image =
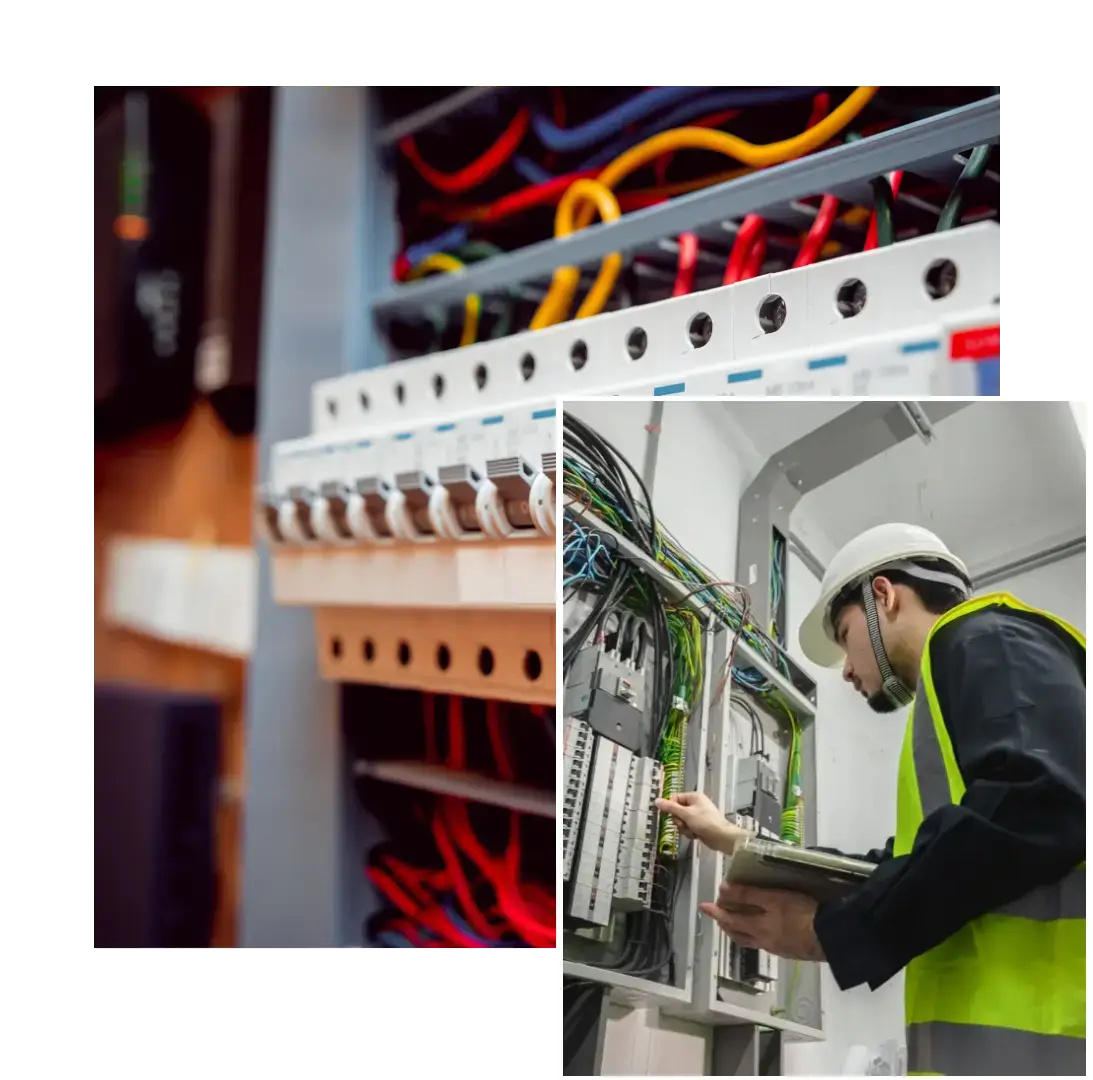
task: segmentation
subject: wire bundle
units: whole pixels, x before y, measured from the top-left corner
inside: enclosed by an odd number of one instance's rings
[[[481,808],[493,827],[485,840],[472,819],[472,803],[449,796],[437,796],[428,804],[416,799],[410,813],[418,825],[415,844],[403,839],[375,847],[367,857],[365,871],[388,907],[369,919],[365,935],[381,947],[527,947],[552,948],[556,945],[554,889],[527,879],[521,837],[524,815],[494,807]],[[466,769],[466,733],[462,698],[447,698],[445,755],[438,754],[436,698],[426,693],[422,697],[427,761],[462,771]],[[496,772],[500,778],[514,783],[516,775],[500,704],[485,702],[485,724]],[[421,842],[423,832],[432,841],[428,848]],[[494,851],[499,834],[504,850]]]
[[[723,674],[712,699],[716,704],[728,679],[744,692],[760,701],[765,709],[787,716],[791,738],[782,821],[782,839],[795,844],[803,843],[803,798],[800,773],[800,730],[798,721],[774,685],[756,668],[735,664],[736,644],[741,638],[785,675],[789,673],[785,658],[773,642],[750,618],[748,591],[735,583],[716,581],[712,573],[687,552],[655,516],[647,490],[631,464],[613,446],[571,412],[564,413],[563,493],[568,505],[563,520],[564,579],[570,587],[601,587],[601,580],[625,581],[624,590],[611,602],[648,610],[650,593],[656,593],[653,584],[610,548],[611,537],[574,518],[571,507],[589,510],[665,568],[734,633]],[[701,632],[698,620],[687,607],[675,606],[667,612],[674,679],[681,679],[685,673],[697,680],[675,696],[694,703],[701,685]],[[675,768],[676,755],[689,713],[670,707],[655,753],[665,765],[665,793],[671,793],[670,784],[682,783],[682,768]],[[772,612],[776,611],[783,589],[784,541],[772,541]],[[670,854],[675,837],[662,821],[657,850]],[[566,644],[574,656],[588,635],[573,635]],[[635,494],[628,477],[636,479],[641,494]],[[599,560],[594,577],[590,552]],[[588,569],[576,573],[578,563]],[[661,608],[672,602],[660,600]]]
[[[553,118],[538,110],[519,109],[497,139],[479,158],[449,174],[428,165],[412,135],[399,142],[402,156],[422,181],[445,196],[460,195],[493,182],[508,168],[532,186],[483,206],[453,206],[447,201],[420,203],[419,215],[438,213],[458,222],[430,240],[409,246],[396,263],[396,278],[406,280],[420,272],[424,260],[435,254],[451,255],[470,239],[474,230],[507,221],[534,208],[555,205],[554,236],[559,239],[589,225],[595,213],[609,221],[628,211],[811,153],[827,144],[858,117],[876,94],[876,87],[853,88],[832,111],[829,92],[814,87],[710,88],[662,87],[646,90],[583,123],[565,126],[565,100],[559,88],[553,91]],[[761,109],[790,107],[811,100],[813,109],[803,132],[772,142],[758,144],[719,128]],[[569,319],[581,280],[580,267],[559,267],[529,324],[533,330]],[[674,184],[666,183],[668,169],[682,150],[723,154],[743,168],[705,175]],[[574,316],[579,319],[601,313],[609,302],[623,267],[621,254],[608,255]],[[757,235],[734,247],[725,278],[739,281],[760,272],[766,245],[766,228],[760,220]],[[684,295],[693,289],[698,238],[686,233],[679,238],[679,261],[673,295]],[[559,176],[534,161],[536,150],[528,144],[537,142],[551,161],[558,155],[585,155]],[[629,181],[650,167],[658,184],[653,189],[626,190]],[[467,311],[459,344],[473,340],[474,323]]]
[[[396,264],[396,278],[406,280],[430,254],[454,255],[480,229],[508,228],[519,216],[555,206],[554,236],[560,238],[589,225],[597,213],[604,220],[760,169],[798,158],[834,143],[846,131],[851,139],[946,110],[942,102],[909,110],[896,92],[880,96],[874,86],[832,92],[818,87],[715,88],[707,87],[660,87],[646,89],[583,121],[566,125],[566,93],[553,87],[549,111],[536,101],[517,109],[491,144],[471,162],[447,173],[428,164],[413,135],[399,142],[411,189],[424,185],[442,197],[420,199],[407,220],[418,233],[436,218],[456,223],[427,240],[409,245]],[[848,224],[870,223],[865,249],[893,241],[892,208],[900,178],[896,174],[874,181],[876,209],[850,208],[843,220]],[[768,239],[765,221],[745,219],[725,270],[725,281],[744,280],[760,272]],[[560,268],[530,322],[534,328],[568,319],[581,281],[577,267]],[[841,248],[829,237],[840,206],[833,196],[824,196],[812,227],[802,239],[794,265],[804,266]],[[605,309],[623,263],[617,253],[607,257],[575,316],[582,319]],[[684,150],[727,156],[738,167],[727,172],[693,174],[699,158],[689,154],[686,180],[667,183],[668,170]],[[694,288],[695,237],[687,233],[679,238],[679,263],[672,295],[684,295]],[[798,106],[812,103],[803,131],[772,142],[754,142],[721,128],[729,126],[757,133],[785,129]],[[502,190],[514,180],[531,185],[479,204],[456,204],[451,198],[477,190]],[[969,88],[932,95],[958,102],[994,88]],[[987,167],[976,160],[976,151],[958,188],[963,189]],[[960,221],[959,198],[936,225],[941,230]],[[655,186],[636,188],[629,185],[649,169]],[[559,156],[569,163],[561,173],[553,171]]]

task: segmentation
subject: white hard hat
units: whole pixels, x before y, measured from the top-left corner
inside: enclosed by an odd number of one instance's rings
[[[858,535],[837,552],[824,574],[819,598],[802,623],[799,632],[799,643],[806,657],[820,666],[835,667],[843,662],[842,649],[835,643],[834,630],[829,618],[830,605],[848,585],[882,569],[895,569],[897,564],[922,559],[938,560],[954,568],[967,579],[966,567],[935,534],[919,526],[897,523],[889,523],[872,528]],[[929,577],[962,585],[955,577],[949,578],[945,575],[924,574]]]

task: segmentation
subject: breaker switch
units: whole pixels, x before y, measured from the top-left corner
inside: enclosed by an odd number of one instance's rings
[[[395,485],[402,498],[402,513],[413,532],[422,535],[433,535],[435,531],[429,516],[429,499],[437,483],[422,469],[396,474]]]
[[[391,488],[381,477],[367,477],[357,480],[354,491],[351,496],[347,515],[351,527],[356,534],[366,539],[389,539],[392,534],[386,519],[386,507]]]
[[[355,538],[348,521],[348,510],[349,490],[344,484],[335,481],[322,483],[319,498],[315,500],[312,509],[312,523],[315,531],[321,539],[338,544],[352,542]]]
[[[312,519],[312,502],[314,495],[308,488],[301,486],[293,486],[288,490],[288,504],[282,503],[280,525],[282,533],[297,531],[304,542],[316,542],[319,538],[315,531]],[[290,528],[286,530],[286,516],[294,523],[295,529]]]
[[[468,463],[441,467],[438,472],[438,484],[430,498],[430,515],[435,533],[447,539],[458,539],[467,533],[481,533],[481,527],[475,507],[478,491],[482,484],[482,476]]]
[[[273,544],[285,544],[287,540],[280,527],[280,499],[272,496],[266,487],[260,487],[256,495],[257,513],[261,530]]]
[[[506,516],[514,528],[531,528],[535,525],[529,507],[531,487],[535,477],[535,471],[521,456],[494,460],[487,463],[487,478],[495,485],[502,501]]]

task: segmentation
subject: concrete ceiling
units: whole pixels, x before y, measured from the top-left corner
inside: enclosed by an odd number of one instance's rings
[[[965,560],[973,572],[1030,554],[1085,533],[1085,445],[1069,403],[985,401],[972,404],[935,425],[935,439],[928,445],[913,437],[805,495],[793,514],[794,526],[803,517],[837,548],[865,528],[888,521],[906,521],[933,529]],[[755,403],[733,402],[725,405],[765,457],[851,408],[853,403],[816,402]]]

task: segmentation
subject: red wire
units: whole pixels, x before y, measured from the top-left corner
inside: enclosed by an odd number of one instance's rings
[[[863,250],[871,250],[877,247],[877,225],[876,210],[871,213],[869,226]],[[888,176],[894,201],[898,194],[903,176],[903,170],[896,170]]]
[[[745,279],[745,276],[754,263],[752,252],[753,245],[761,245],[761,253],[759,257],[759,266],[765,253],[766,241],[764,220],[755,214],[749,214],[744,218],[736,237],[723,279],[723,285],[729,285]]]
[[[767,237],[765,225],[759,232],[750,249],[743,274],[741,280],[749,280],[759,275],[765,260],[767,245]]]
[[[796,268],[810,265],[816,261],[822,251],[839,210],[839,198],[825,194],[813,223],[793,265]]]
[[[677,239],[679,248],[677,272],[672,295],[678,297],[686,295],[693,291],[693,287],[699,247],[697,235],[688,232],[679,235]]]
[[[806,130],[813,127],[826,117],[830,107],[830,95],[826,92],[821,92],[816,94],[813,100],[813,108],[806,126]]]
[[[476,948],[481,946],[476,941],[463,933],[446,918],[441,909],[428,907],[416,902],[386,873],[378,867],[368,867],[367,872],[369,877],[391,903],[409,917],[450,943],[463,948]]]
[[[491,940],[498,940],[501,935],[498,929],[475,904],[470,886],[462,869],[457,852],[443,825],[438,814],[434,814],[432,822],[433,835],[449,873],[453,888],[473,929],[482,937]]]
[[[500,715],[500,707],[497,701],[489,700],[486,704],[486,716],[487,726],[491,747],[500,777],[506,781],[515,781],[515,771],[508,753],[502,733]]]
[[[417,172],[433,187],[448,194],[463,193],[483,183],[493,175],[512,157],[527,132],[530,121],[530,110],[522,107],[494,144],[475,160],[454,173],[446,174],[434,169],[421,158],[413,136],[406,136],[397,144]]]
[[[520,863],[520,849],[519,834],[515,813],[510,814],[509,841],[504,855],[500,858],[492,857],[479,842],[470,823],[465,803],[450,797],[444,800],[447,805],[446,815],[454,840],[494,888],[499,910],[529,945],[541,948],[553,948],[556,944],[556,929],[554,925],[547,926],[535,919],[519,895],[516,871]]]
[[[437,755],[435,713],[435,696],[427,692],[423,692],[422,696],[423,706],[423,717],[425,729],[426,755],[426,762],[431,764],[437,762]]]
[[[761,271],[766,253],[767,241],[765,223],[758,215],[748,215],[741,226],[731,252],[722,283],[727,285],[756,277]],[[812,110],[805,130],[813,127],[826,117],[830,107],[830,95],[824,91],[814,96]]]
[[[465,769],[465,744],[462,705],[462,698],[452,694],[449,698],[449,713],[448,758],[447,763],[452,769]]]

